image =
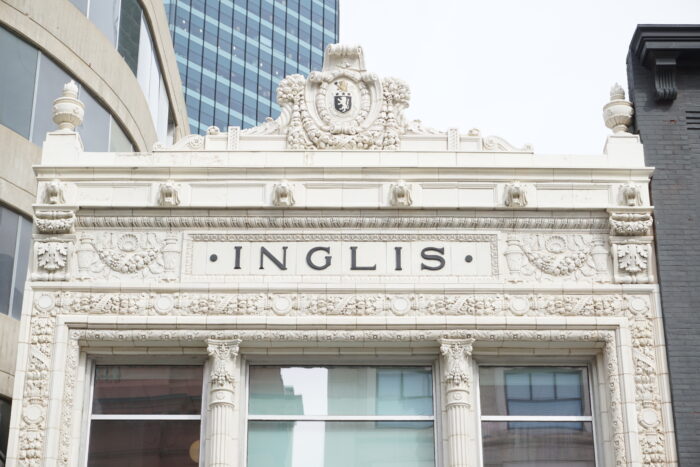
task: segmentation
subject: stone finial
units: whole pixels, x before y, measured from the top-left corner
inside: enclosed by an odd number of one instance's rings
[[[283,180],[278,184],[274,185],[273,190],[273,205],[277,207],[290,207],[295,204],[295,200],[293,192],[292,186],[287,180]]]
[[[54,99],[52,113],[54,122],[58,125],[60,130],[66,132],[74,132],[75,128],[81,125],[83,121],[85,105],[78,98],[78,87],[73,80],[65,84],[63,90],[61,97]]]
[[[621,85],[618,84],[620,83],[616,83],[611,87],[610,92],[610,99],[611,101],[618,100],[625,100],[625,92]]]
[[[392,184],[390,188],[390,202],[391,206],[398,207],[407,207],[412,205],[411,186],[403,180],[399,180],[396,184]]]
[[[603,108],[603,116],[606,126],[612,130],[614,134],[627,133],[634,114],[634,110],[631,102],[625,100],[625,93],[623,88],[617,83],[611,88],[610,95],[610,101]]]
[[[207,135],[218,135],[220,134],[220,130],[219,127],[215,126],[209,126],[207,129]]]

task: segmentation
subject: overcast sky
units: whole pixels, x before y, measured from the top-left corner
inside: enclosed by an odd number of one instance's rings
[[[363,45],[368,71],[404,79],[411,88],[411,103],[406,115],[436,129],[458,128],[465,133],[472,128],[479,128],[484,135],[499,135],[517,147],[532,142],[537,153],[600,153],[609,130],[604,125],[601,114],[612,84],[618,81],[627,91],[626,54],[636,24],[663,23],[700,23],[700,0],[340,0],[340,41]]]

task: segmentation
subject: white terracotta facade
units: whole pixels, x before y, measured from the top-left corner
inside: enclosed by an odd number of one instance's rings
[[[624,109],[606,112],[606,122],[614,130],[601,155],[561,156],[541,155],[478,132],[436,131],[403,119],[409,99],[408,87],[399,80],[381,80],[366,70],[359,47],[330,46],[323,71],[284,79],[278,94],[283,116],[251,130],[212,128],[206,136],[187,136],[172,147],[156,146],[151,154],[85,153],[70,124],[47,136],[41,165],[36,167],[40,193],[36,202],[33,267],[22,321],[8,466],[72,466],[85,465],[91,362],[197,359],[207,367],[209,394],[202,414],[203,438],[200,466],[243,466],[246,454],[246,365],[255,361],[340,362],[417,361],[434,366],[437,383],[436,462],[439,466],[480,466],[481,441],[476,373],[479,362],[584,363],[591,367],[597,466],[668,466],[676,463],[659,295],[656,283],[648,185],[653,169],[645,167],[640,139],[626,132]],[[334,85],[354,98],[350,111],[334,106]]]

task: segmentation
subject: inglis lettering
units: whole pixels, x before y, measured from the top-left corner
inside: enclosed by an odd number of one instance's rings
[[[320,274],[324,276],[350,274],[416,276],[434,275],[489,276],[495,274],[493,262],[496,248],[495,241],[435,242],[424,241],[410,242],[388,242],[346,241],[322,243],[308,242],[267,242],[199,241],[191,242],[188,251],[191,256],[189,273],[195,276],[221,276],[245,274],[265,275],[282,274],[291,276]]]

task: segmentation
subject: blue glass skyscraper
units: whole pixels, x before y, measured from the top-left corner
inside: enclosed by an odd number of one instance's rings
[[[280,80],[292,73],[308,74],[310,70],[321,68],[325,46],[338,41],[338,0],[164,0],[184,90],[191,131],[202,134],[208,126],[215,125],[222,129],[232,125],[246,128],[257,125],[268,117],[276,117],[280,110],[275,99],[275,91]]]

